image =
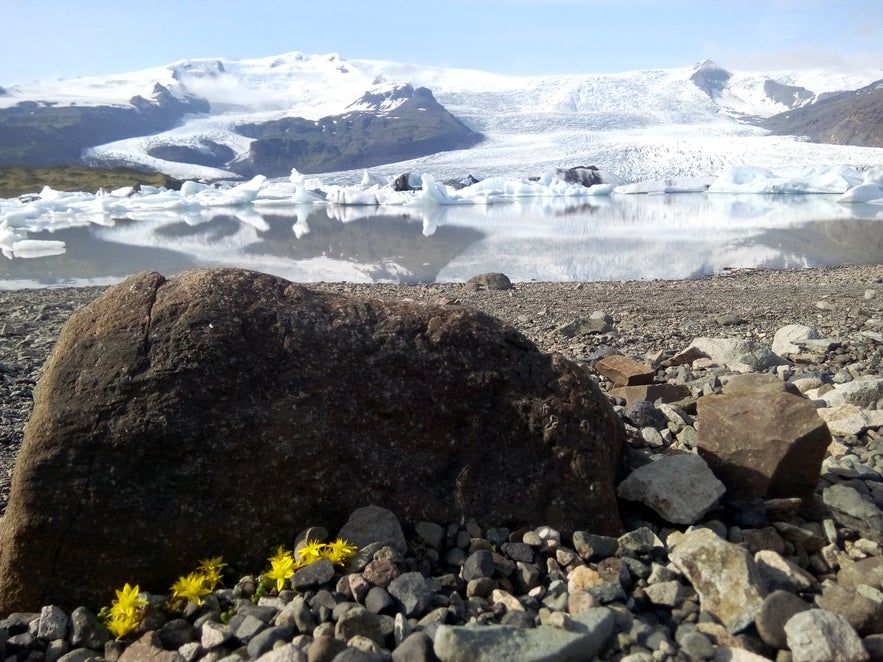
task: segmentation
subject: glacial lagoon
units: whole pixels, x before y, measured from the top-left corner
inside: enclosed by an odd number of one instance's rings
[[[155,270],[169,276],[186,269],[204,266],[235,266],[275,274],[296,282],[328,281],[418,283],[463,281],[480,272],[503,271],[514,281],[599,281],[697,278],[737,268],[785,269],[883,262],[883,203],[837,203],[838,194],[741,194],[675,193],[669,194],[516,198],[504,203],[408,206],[311,204],[236,205],[105,214],[101,217],[27,226],[27,239],[16,253],[5,251],[0,256],[0,289],[111,284],[142,270]]]

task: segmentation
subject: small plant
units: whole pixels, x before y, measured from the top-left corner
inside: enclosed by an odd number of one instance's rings
[[[275,591],[280,592],[297,570],[325,557],[334,565],[342,566],[356,553],[357,548],[343,539],[339,538],[331,543],[322,543],[315,540],[310,540],[296,552],[297,559],[294,552],[286,549],[282,546],[278,547],[273,555],[268,558],[270,565],[270,570],[264,573],[255,596],[257,598],[267,594],[273,586],[272,582],[275,581]]]
[[[171,587],[172,595],[173,599],[181,599],[201,605],[204,597],[212,592],[206,585],[206,578],[202,573],[195,571],[185,576],[181,576]]]
[[[142,620],[147,601],[139,597],[140,591],[139,585],[131,586],[127,582],[121,590],[116,590],[116,598],[111,604],[110,608],[103,610],[99,615],[104,621],[107,628],[117,639],[121,639],[136,629]]]

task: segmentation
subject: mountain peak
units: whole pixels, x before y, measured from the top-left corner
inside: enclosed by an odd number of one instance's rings
[[[712,60],[707,59],[696,64],[690,77],[691,81],[700,89],[713,99],[720,95],[732,76],[730,72],[720,66]]]

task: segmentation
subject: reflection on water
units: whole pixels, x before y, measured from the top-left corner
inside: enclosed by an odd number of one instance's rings
[[[598,280],[691,278],[734,267],[787,268],[880,262],[883,255],[883,205],[840,205],[826,195],[730,195],[676,194],[579,198],[525,198],[509,204],[418,207],[326,206],[322,205],[213,208],[187,212],[160,211],[79,227],[30,233],[29,238],[65,241],[64,254],[24,259],[0,258],[0,287],[42,286],[111,282],[150,268],[168,275],[196,266],[238,266],[280,275],[292,281],[421,282],[465,280],[479,272],[504,271],[514,280]]]

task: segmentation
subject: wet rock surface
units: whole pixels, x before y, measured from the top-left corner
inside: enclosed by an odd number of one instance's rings
[[[481,653],[521,640],[529,659],[677,660],[714,659],[875,659],[881,654],[883,592],[883,435],[876,416],[883,406],[875,396],[883,371],[883,266],[789,272],[736,272],[701,281],[632,283],[517,283],[507,291],[455,284],[411,287],[322,284],[319,290],[478,307],[510,322],[545,351],[558,351],[592,371],[602,388],[612,395],[613,383],[591,370],[595,360],[618,353],[652,368],[654,383],[626,389],[677,388],[679,397],[640,405],[612,396],[627,432],[625,459],[630,472],[676,452],[697,453],[702,421],[696,402],[724,393],[732,380],[737,392],[776,393],[774,379],[812,403],[820,414],[843,407],[857,423],[833,430],[810,498],[735,498],[726,494],[693,524],[674,524],[646,505],[624,500],[619,503],[627,533],[609,537],[593,531],[562,532],[534,522],[517,531],[473,522],[424,522],[403,526],[406,551],[369,543],[359,554],[360,561],[319,586],[254,600],[254,578],[227,577],[228,586],[209,596],[203,608],[153,622],[120,643],[113,640],[94,615],[95,605],[67,612],[51,606],[32,613],[15,613],[0,621],[7,659],[116,658],[135,647],[129,656],[170,654],[188,660],[268,656],[304,659],[482,659]],[[4,328],[0,328],[1,458],[11,467],[43,359],[70,311],[94,297],[98,290],[0,292]],[[713,357],[688,346],[698,337],[744,339],[745,356]],[[560,327],[598,311],[608,314],[610,331],[564,334]],[[787,364],[765,355],[779,329],[796,323],[813,329],[785,332]],[[765,377],[741,384],[733,367],[758,369]],[[735,590],[752,597],[734,605],[725,592]],[[246,617],[258,602],[264,628]],[[236,629],[223,624],[221,614],[236,612]],[[721,568],[731,579],[721,585]]]

